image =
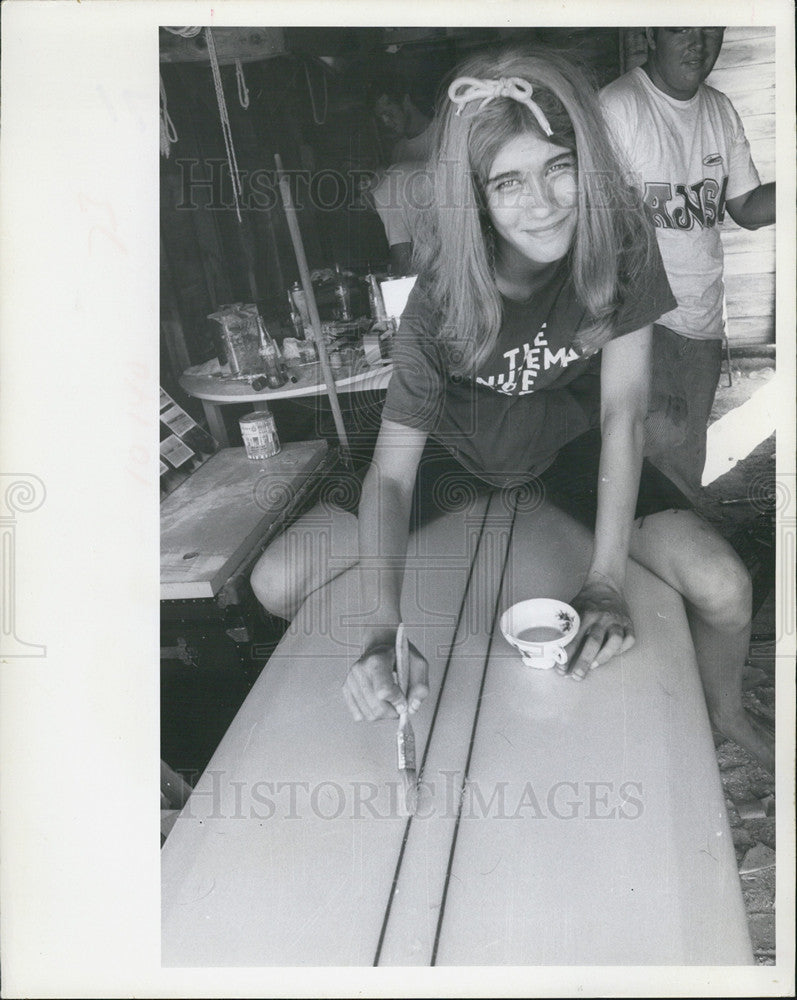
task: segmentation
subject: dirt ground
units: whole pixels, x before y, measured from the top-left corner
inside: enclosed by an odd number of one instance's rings
[[[704,489],[699,510],[735,547],[759,581],[754,593],[753,634],[744,679],[744,702],[747,709],[761,725],[774,732],[775,710],[775,651],[776,617],[773,568],[775,536],[775,435],[761,442],[748,457]],[[716,737],[717,754],[756,962],[760,965],[775,965],[775,779],[732,742]],[[712,422],[750,398],[757,389],[774,376],[774,358],[743,358],[733,357],[732,362],[733,384],[731,388],[724,369],[712,414]]]

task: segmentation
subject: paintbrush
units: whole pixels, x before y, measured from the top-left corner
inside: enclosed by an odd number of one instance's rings
[[[397,734],[397,762],[403,785],[403,806],[405,815],[414,815],[417,807],[417,779],[414,731],[409,717],[408,704],[405,710],[399,714],[399,722]],[[398,685],[407,699],[410,684],[409,671],[409,646],[403,622],[398,628],[396,636],[396,675]]]

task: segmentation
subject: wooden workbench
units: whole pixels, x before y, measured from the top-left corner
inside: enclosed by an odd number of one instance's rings
[[[634,563],[629,566],[628,594],[638,634],[635,648],[580,682],[524,667],[495,627],[500,612],[519,598],[542,595],[568,599],[577,591],[589,560],[590,536],[551,508],[517,514],[495,496],[466,514],[454,514],[424,529],[412,540],[401,606],[411,638],[429,658],[431,693],[414,720],[422,777],[419,814],[409,820],[397,814],[394,721],[354,724],[339,691],[357,647],[356,615],[363,609],[355,571],[346,573],[306,602],[229,729],[162,850],[163,964],[171,966],[366,965],[724,965],[753,962],[740,888],[708,720],[681,600],[672,590]]]
[[[324,460],[328,450],[325,440],[286,443],[277,455],[258,461],[248,459],[243,448],[225,448],[215,454],[161,503],[161,535],[160,575],[162,600],[213,598],[224,583],[259,543],[267,539],[271,530],[296,500]]]

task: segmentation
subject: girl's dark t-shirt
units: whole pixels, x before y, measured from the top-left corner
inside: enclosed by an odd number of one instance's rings
[[[393,354],[393,371],[383,411],[383,418],[424,431],[442,443],[464,466],[491,483],[499,486],[542,473],[563,446],[600,422],[600,352],[587,359],[574,345],[577,333],[589,325],[588,311],[577,299],[569,267],[563,259],[546,284],[523,303],[502,296],[503,321],[494,350],[471,378],[450,376],[438,335],[441,319],[429,295],[429,284],[419,277],[411,293],[401,319]],[[611,340],[648,325],[676,306],[658,253],[655,247],[651,262],[624,297]]]

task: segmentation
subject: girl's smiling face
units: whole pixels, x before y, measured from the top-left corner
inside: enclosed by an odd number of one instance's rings
[[[505,260],[529,265],[532,271],[561,259],[567,254],[573,240],[578,217],[577,196],[577,159],[573,151],[546,141],[531,132],[508,140],[494,159],[484,186],[488,212],[498,238],[500,255]]]

